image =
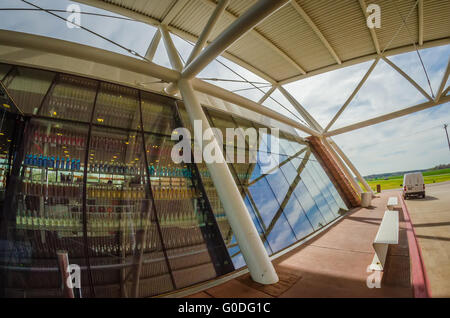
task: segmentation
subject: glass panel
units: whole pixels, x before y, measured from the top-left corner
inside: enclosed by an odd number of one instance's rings
[[[136,130],[140,127],[139,98],[137,90],[109,83],[101,82],[97,98],[93,123],[113,127],[117,127]]]
[[[302,206],[310,222],[314,229],[314,230],[318,230],[326,224],[326,220],[324,219],[317,206],[304,183],[300,180],[294,190],[295,194]]]
[[[280,204],[285,200],[286,196],[289,191],[289,185],[286,180],[280,168],[275,168],[275,170],[271,173],[266,175],[266,178],[270,185],[276,197],[280,203]]]
[[[297,240],[301,239],[314,231],[314,229],[308,219],[301,205],[298,201],[296,196],[293,192],[291,197],[290,196],[288,201],[283,210],[284,214],[296,236]]]
[[[240,258],[233,257],[234,254],[240,251],[239,246],[234,246],[235,240],[233,232],[229,223],[228,222],[224,209],[211,178],[206,166],[204,163],[197,164],[202,181],[204,187],[213,212],[215,218],[219,228],[222,238],[225,244],[228,249],[229,254],[232,259],[235,268],[237,268],[245,265],[245,261],[243,265],[242,264]]]
[[[212,215],[202,203],[200,189],[196,189],[192,181],[193,173],[187,165],[173,163],[170,154],[174,142],[167,136],[146,135],[146,146],[152,187],[157,211],[162,231],[162,235],[171,269],[175,280],[176,287],[181,288],[216,277],[224,267],[231,266],[230,261],[225,260],[228,264],[216,264],[221,261],[221,245],[222,239],[219,234],[219,230]]]
[[[306,165],[304,170],[301,175],[302,179],[315,201],[327,223],[331,222],[335,217],[323,194],[319,190],[314,180],[311,176],[307,164]]]
[[[175,121],[175,116],[176,112],[173,101],[154,94],[149,93],[145,92],[141,92],[141,100],[143,120],[144,131],[149,132],[153,132],[166,135],[171,135],[173,129],[177,128]]]
[[[60,118],[77,121],[86,122],[90,122],[94,102],[98,84],[96,81],[74,76],[64,75],[57,75],[58,77],[54,86],[52,87],[50,92],[39,111],[39,115],[41,115],[56,118]]]
[[[337,203],[334,197],[330,191],[329,186],[324,182],[322,177],[316,169],[315,164],[315,160],[311,158],[306,167],[309,172],[313,178],[320,192],[326,200],[334,216],[337,217],[340,208]]]
[[[16,213],[16,226],[10,229],[14,242],[15,248],[20,247],[23,253],[14,258],[9,260],[8,265],[13,268],[22,267],[21,271],[12,270],[8,275],[9,281],[7,287],[7,292],[16,297],[57,297],[62,296],[60,277],[57,265],[56,251],[61,250],[67,251],[71,263],[85,266],[82,236],[82,196],[85,148],[88,126],[80,124],[75,125],[58,123],[42,120],[30,120],[25,139],[25,153],[20,174],[21,178],[21,183],[16,194],[17,202],[11,204],[8,208]],[[89,295],[88,280],[84,270],[81,279],[83,295]]]
[[[6,88],[18,107],[25,113],[30,114],[36,114],[41,104],[43,99],[49,88],[55,75],[54,73],[45,71],[22,67],[15,67],[3,81]]]
[[[113,270],[104,270],[106,278],[94,276],[96,285],[114,284],[116,288],[109,288],[109,291],[98,288],[100,295],[106,297],[110,295],[100,293],[115,291],[115,296],[125,295],[143,297],[149,297],[169,291],[174,288],[165,259],[151,201],[147,179],[143,146],[141,134],[97,127],[93,127],[89,155],[87,187],[87,199],[91,236],[89,245],[93,258],[92,262],[104,265],[121,264],[128,264]],[[142,263],[141,273],[136,272],[137,267],[131,264]],[[123,285],[119,282],[129,276],[129,284]],[[133,289],[139,280],[139,290]]]
[[[280,212],[277,216],[277,218],[272,219],[273,227],[267,229],[266,236],[271,248],[275,253],[283,249],[296,242],[297,240],[284,214]]]
[[[339,207],[347,212],[348,208],[342,199],[338,192],[336,188],[330,179],[326,174],[323,168],[316,158],[312,163],[313,163],[313,167],[315,167],[316,171],[322,180],[322,181],[326,186],[327,188],[334,198],[336,202]],[[314,155],[313,158],[315,158]]]
[[[9,65],[0,63],[0,81],[3,80],[4,77],[8,72],[11,68],[13,66]]]
[[[6,108],[0,108],[0,119],[1,117],[0,126],[0,207],[2,206],[5,198],[6,183],[11,171],[11,165],[15,156],[15,145],[17,145],[19,141],[21,131],[23,131],[23,123],[20,119],[20,115],[6,111],[12,108],[12,107],[4,109]],[[12,104],[10,100],[6,98],[0,98],[0,103],[5,103]]]

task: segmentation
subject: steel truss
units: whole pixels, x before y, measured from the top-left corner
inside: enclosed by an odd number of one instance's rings
[[[17,46],[80,58],[117,67],[117,66],[146,74],[169,83],[172,91],[179,89],[184,100],[191,121],[201,120],[205,129],[210,126],[198,100],[196,91],[215,97],[276,120],[311,135],[321,138],[327,148],[337,159],[358,193],[364,192],[352,177],[351,172],[355,175],[367,192],[373,192],[356,168],[345,154],[330,137],[383,122],[446,103],[450,101],[445,85],[450,72],[450,60],[436,96],[434,99],[403,71],[388,59],[387,56],[412,51],[411,47],[385,51],[380,49],[375,30],[370,31],[377,54],[343,62],[329,42],[307,14],[295,1],[281,0],[260,0],[240,16],[236,17],[226,10],[229,0],[221,0],[217,4],[208,0],[201,0],[214,9],[211,16],[198,39],[170,25],[171,20],[186,6],[186,0],[178,0],[164,19],[160,21],[99,0],[77,0],[80,2],[118,13],[148,24],[157,25],[159,29],[152,40],[146,54],[147,61],[137,61],[128,57],[118,57],[113,54],[104,53],[100,54],[97,49],[91,49],[96,54],[89,54],[89,48],[76,44],[70,44],[70,50],[56,40],[49,41],[48,48],[43,48],[38,36],[25,36],[17,37],[10,31],[0,31],[0,40],[3,45]],[[426,98],[427,102],[366,120],[334,130],[329,130],[351,102],[370,75],[381,58],[409,82]],[[372,65],[354,90],[327,126],[323,128],[314,118],[282,85],[313,75],[370,60],[374,60]],[[213,180],[252,277],[255,281],[265,284],[277,283],[278,278],[242,199],[228,167],[226,163],[207,165]],[[290,4],[309,25],[337,63],[318,71],[308,73],[299,64],[253,28],[281,7]],[[268,81],[273,86],[258,103],[217,86],[195,78],[205,67],[220,55],[226,57]],[[231,55],[226,50],[246,32],[251,32],[263,41],[299,71],[301,75],[277,82],[262,71]],[[278,88],[309,125],[305,125],[269,109],[262,104]],[[186,64],[182,64],[169,33],[171,32],[196,43]],[[172,66],[172,70],[157,65],[150,62],[162,37]],[[211,42],[209,38],[218,20],[223,14],[235,20]],[[423,45],[423,16],[419,21],[419,45]],[[448,41],[436,41],[427,46],[448,44]],[[364,0],[359,1],[364,14],[366,5]],[[422,15],[422,1],[419,1],[419,15]]]

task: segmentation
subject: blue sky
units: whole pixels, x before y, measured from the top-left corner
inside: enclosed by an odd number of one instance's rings
[[[333,137],[347,154],[363,175],[404,170],[422,169],[445,163],[450,163],[450,153],[442,124],[450,122],[450,102],[430,109],[373,126]],[[383,61],[380,61],[365,84],[332,128],[342,127],[363,120],[424,102],[424,98],[414,87]],[[366,62],[285,85],[286,89],[325,127],[354,89],[372,62]],[[129,55],[126,51],[98,37],[80,29],[70,29],[66,27],[65,22],[44,12],[28,11],[0,11],[0,28],[48,36],[84,44]],[[82,25],[135,51],[143,56],[157,28],[138,22],[82,15],[81,21]],[[450,55],[450,45],[420,51],[425,66],[429,75],[434,93],[437,91]],[[250,81],[266,82],[254,74],[220,56],[198,75],[202,78],[214,78],[241,79],[217,61],[223,63]],[[389,58],[410,76],[430,94],[428,84],[416,52],[411,52]],[[292,118],[298,114],[279,91],[275,91],[272,96],[264,105]],[[29,0],[42,7],[65,10],[70,1]],[[192,47],[189,43],[173,35],[174,42],[181,56],[186,60]],[[167,67],[171,67],[161,41],[153,61]],[[212,83],[230,90],[250,88],[250,84],[212,81]],[[0,8],[29,8],[30,6],[19,0],[8,0],[1,3]],[[263,92],[254,89],[236,92],[257,102],[263,95]],[[82,11],[86,12],[105,13],[105,11],[80,4]],[[63,16],[68,14],[57,13]]]

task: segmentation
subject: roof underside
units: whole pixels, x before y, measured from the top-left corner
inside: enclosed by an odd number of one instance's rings
[[[312,73],[317,73],[328,68],[349,62],[381,52],[406,47],[413,49],[412,42],[426,45],[440,40],[447,44],[450,36],[450,0],[371,0],[366,2],[357,0],[292,0],[263,21],[228,48],[224,55],[238,63],[268,80],[284,83]],[[156,24],[163,21],[168,24],[171,31],[191,40],[198,37],[206,24],[217,2],[209,0],[80,0],[79,2],[99,7],[122,14],[129,12],[136,19],[136,12]],[[220,18],[210,38],[212,40],[258,0],[231,0],[225,12]],[[372,3],[381,6],[381,28],[375,30],[371,33],[367,26],[364,11],[365,6]],[[406,26],[402,26],[402,19],[407,19]],[[420,18],[423,15],[423,24]]]

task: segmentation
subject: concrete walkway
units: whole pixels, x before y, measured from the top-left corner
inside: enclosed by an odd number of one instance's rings
[[[403,217],[403,213],[399,213],[400,219],[399,245],[390,249],[385,271],[382,273],[381,288],[368,288],[366,284],[367,279],[372,273],[366,271],[374,256],[372,244],[385,211],[388,198],[393,193],[382,193],[372,201],[373,207],[353,210],[327,230],[304,244],[279,258],[273,261],[280,278],[280,282],[273,285],[266,286],[253,282],[248,274],[190,296],[191,297],[254,297],[258,298],[267,297],[412,297],[408,244]]]
[[[425,266],[431,289],[431,293],[432,297],[450,297],[450,182],[440,183],[441,184],[426,185],[426,198],[422,199],[408,199],[406,202],[421,250]]]

